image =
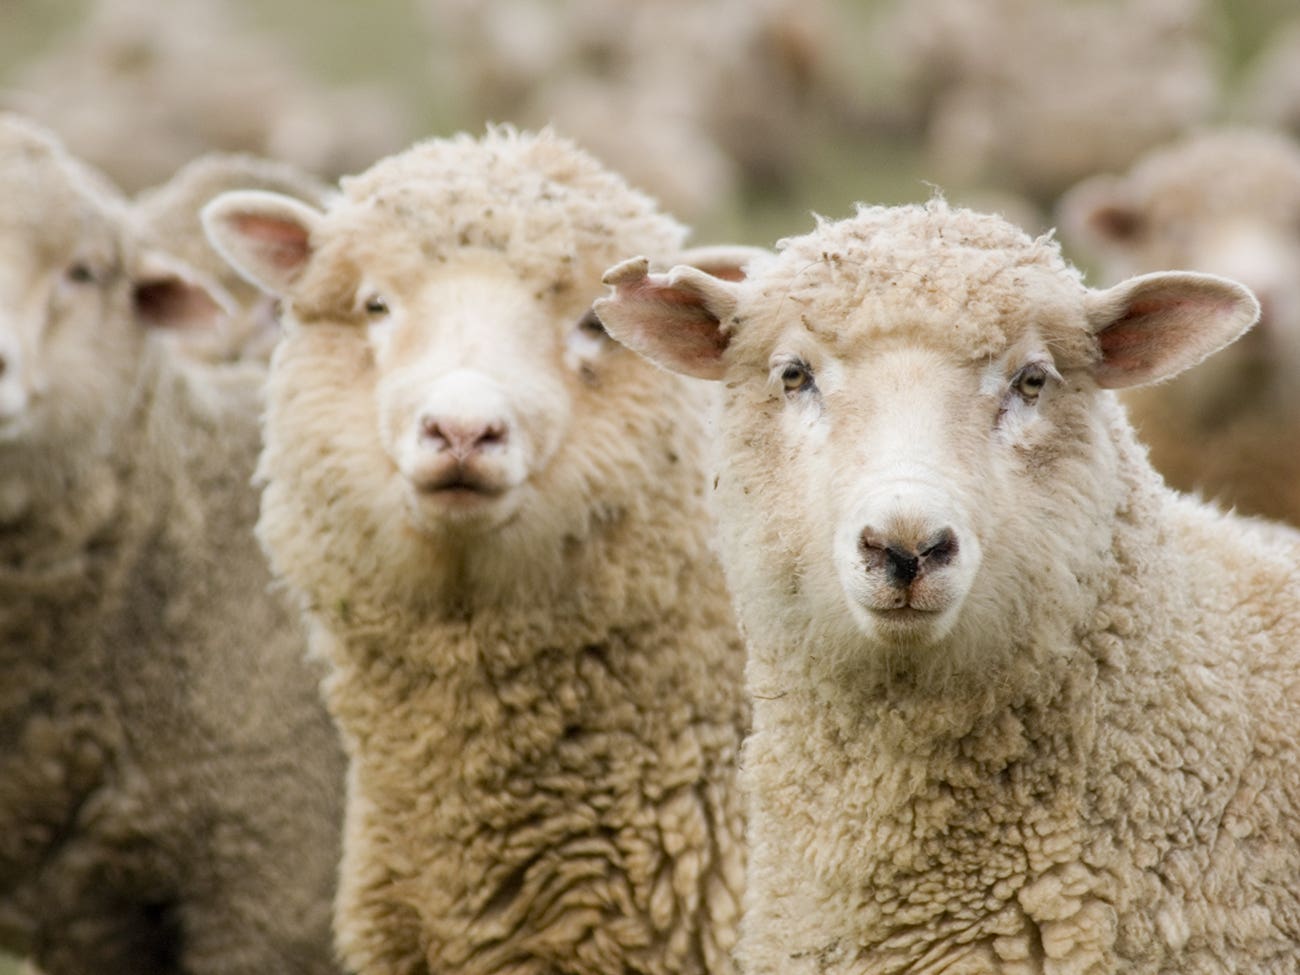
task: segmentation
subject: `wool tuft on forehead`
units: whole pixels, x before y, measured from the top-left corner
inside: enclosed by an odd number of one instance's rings
[[[384,159],[363,174],[342,180],[343,200],[337,210],[338,228],[350,236],[400,237],[406,247],[416,246],[425,258],[436,259],[467,247],[503,252],[524,273],[550,279],[567,267],[571,276],[597,279],[605,267],[631,253],[649,253],[661,258],[678,252],[686,238],[686,229],[659,209],[653,199],[635,189],[572,142],[550,131],[523,133],[508,127],[491,127],[481,139],[465,135],[422,142],[404,152]]]
[[[929,322],[940,328],[965,327],[974,354],[984,354],[1009,341],[1016,322],[1069,317],[1069,309],[1081,309],[1084,290],[1080,273],[1062,257],[1057,242],[1049,235],[1034,238],[999,216],[952,207],[939,197],[926,203],[896,207],[860,206],[854,216],[834,222],[820,217],[812,233],[778,242],[779,256],[761,270],[762,304],[796,306],[812,330],[842,335],[850,322],[870,322],[873,331],[911,329]]]

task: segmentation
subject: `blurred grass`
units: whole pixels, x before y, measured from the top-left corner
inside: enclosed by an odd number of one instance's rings
[[[417,137],[446,133],[465,121],[432,82],[429,28],[421,19],[421,0],[369,0],[364,4],[341,0],[231,0],[244,23],[277,36],[302,65],[321,78],[334,83],[379,82],[408,98]],[[824,137],[808,152],[806,168],[781,190],[745,199],[710,222],[699,222],[700,238],[770,244],[776,237],[810,230],[812,211],[835,217],[847,215],[856,201],[893,203],[926,198],[930,193],[919,152],[908,144]],[[0,85],[13,66],[41,52],[65,25],[76,22],[91,0],[0,0],[6,25],[0,33]],[[1211,0],[1228,78],[1269,39],[1278,22],[1295,11],[1295,0]],[[841,0],[842,25],[850,34],[862,31],[885,0]],[[861,82],[870,85],[872,66],[864,58],[860,64]]]
[[[433,86],[427,27],[420,18],[420,0],[369,0],[364,4],[335,0],[233,0],[239,16],[249,26],[266,31],[283,41],[300,64],[322,79],[336,83],[379,82],[409,99],[416,137],[447,133],[464,121]],[[846,215],[857,200],[888,203],[923,198],[930,193],[917,174],[919,156],[912,148],[894,145],[850,145],[825,141],[808,154],[807,169],[780,192],[743,200],[707,224],[699,223],[699,239],[725,239],[768,244],[778,237],[811,229],[813,211],[832,216]],[[6,24],[0,32],[0,84],[23,62],[38,55],[56,39],[61,29],[76,22],[90,6],[90,0],[0,0]],[[883,0],[845,0],[853,26],[858,27]]]

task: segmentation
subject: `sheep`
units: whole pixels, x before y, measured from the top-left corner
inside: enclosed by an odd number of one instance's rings
[[[131,211],[143,238],[158,248],[181,259],[228,295],[237,309],[221,329],[183,332],[180,343],[188,350],[214,362],[246,357],[267,360],[279,331],[273,299],[232,271],[228,263],[213,251],[203,231],[199,215],[202,206],[222,191],[238,188],[258,188],[284,193],[317,205],[323,205],[331,190],[324,182],[290,164],[245,154],[209,153],[186,164],[165,183],[136,195]]]
[[[1157,468],[1177,489],[1198,491],[1242,512],[1300,523],[1300,461],[1293,447],[1300,435],[1300,245],[1295,236],[1300,217],[1300,147],[1291,137],[1264,130],[1228,128],[1207,130],[1148,154],[1125,176],[1096,176],[1078,185],[1059,202],[1058,215],[1064,242],[1095,265],[1108,283],[1162,267],[1179,267],[1229,276],[1249,286],[1263,305],[1261,320],[1241,342],[1169,383],[1133,390],[1124,396],[1132,419]]]
[[[613,292],[594,306],[611,335],[671,370],[722,382],[715,497],[720,553],[748,647],[754,730],[742,749],[741,786],[749,804],[749,880],[737,959],[746,973],[1294,972],[1300,964],[1300,787],[1294,729],[1300,721],[1300,536],[1287,527],[1232,515],[1167,488],[1148,462],[1112,390],[1160,380],[1190,366],[1249,327],[1259,310],[1249,290],[1223,277],[1159,271],[1091,290],[1048,235],[1033,239],[1003,220],[935,201],[896,208],[868,207],[782,243],[776,256],[749,264],[743,282],[718,281],[684,267],[657,274],[633,257],[607,272]]]
[[[265,485],[258,533],[276,574],[301,600],[314,650],[331,664],[324,693],[349,750],[350,769],[336,936],[345,963],[366,973],[727,973],[743,881],[742,821],[734,768],[748,713],[742,687],[743,649],[707,539],[701,449],[705,389],[649,367],[608,340],[589,310],[604,267],[629,245],[669,259],[681,253],[684,228],[571,141],[553,133],[491,128],[483,135],[428,140],[341,183],[341,196],[323,212],[280,196],[252,191],[219,196],[203,213],[212,242],[236,268],[282,299],[284,335],[273,356],[260,476]],[[721,276],[752,251],[725,247],[687,255]]]
[[[627,177],[655,193],[668,207],[692,220],[723,219],[742,197],[783,191],[809,163],[820,116],[842,114],[849,95],[839,61],[859,57],[856,49],[844,58],[836,48],[838,8],[825,0],[564,0],[511,0],[487,5],[470,0],[425,0],[424,6],[437,52],[438,89],[454,89],[470,117],[558,127]]]
[[[191,159],[210,151],[248,152],[288,161],[304,169],[331,177],[362,167],[404,143],[411,125],[406,110],[393,93],[373,87],[324,88],[308,77],[281,45],[248,29],[229,0],[185,0],[171,4],[163,17],[152,0],[96,0],[88,14],[42,55],[17,69],[3,100],[5,107],[33,118],[57,132],[70,151],[105,171],[119,186],[132,193],[160,183]]]
[[[922,128],[928,167],[944,185],[969,185],[986,181],[1019,191],[1047,206],[1068,186],[1092,173],[1126,166],[1142,153],[1205,120],[1215,108],[1219,89],[1209,13],[1205,0],[1088,0],[1066,3],[1031,0],[912,0],[897,2],[874,33],[874,54],[895,66],[901,88]]]
[[[174,975],[335,972],[329,926],[341,834],[344,758],[291,604],[275,591],[252,531],[258,502],[250,479],[260,444],[258,421],[265,370],[250,364],[204,369],[154,337],[163,328],[206,328],[222,311],[205,290],[145,249],[130,231],[129,203],[67,154],[48,132],[22,119],[0,115],[0,381],[0,689],[0,950],[28,955],[45,975],[122,972]]]

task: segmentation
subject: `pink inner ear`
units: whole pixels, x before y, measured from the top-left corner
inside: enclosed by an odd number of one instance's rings
[[[689,336],[689,341],[683,346],[692,360],[718,360],[729,343],[729,335],[719,327],[719,320],[700,304],[700,295],[686,289],[658,286],[647,278],[626,289],[625,294],[632,300],[648,301],[675,309],[673,319],[679,332]]]
[[[1096,335],[1103,358],[1103,371],[1107,374],[1127,373],[1144,370],[1153,364],[1151,354],[1152,350],[1149,338],[1138,325],[1142,319],[1142,314],[1128,314]]]
[[[1116,204],[1099,206],[1088,218],[1088,222],[1099,235],[1107,239],[1117,241],[1132,241],[1142,232],[1143,223],[1141,215],[1131,208]]]
[[[1149,288],[1148,293],[1131,296],[1121,315],[1095,334],[1103,357],[1096,374],[1102,387],[1119,388],[1142,384],[1171,376],[1196,363],[1235,336],[1239,330],[1226,331],[1214,323],[1240,323],[1236,295],[1205,287],[1190,290],[1185,287]]]
[[[730,336],[718,327],[717,319],[703,314],[698,317],[681,323],[682,330],[691,336],[691,347],[696,358],[703,360],[718,360],[728,345]]]
[[[1108,371],[1130,373],[1146,371],[1156,366],[1167,357],[1169,349],[1180,342],[1178,331],[1184,317],[1193,315],[1204,305],[1183,299],[1150,296],[1133,300],[1122,317],[1100,332],[1097,337]],[[1153,329],[1150,318],[1157,314],[1165,319],[1164,324]]]
[[[306,229],[298,224],[281,219],[254,214],[237,214],[230,219],[235,228],[241,235],[257,244],[264,258],[283,270],[288,270],[298,266],[307,259],[309,247],[309,235]]]
[[[194,327],[216,324],[224,310],[203,288],[178,278],[161,278],[137,284],[135,291],[135,304],[141,320],[153,327]]]
[[[618,283],[618,297],[632,302],[648,302],[675,308],[682,308],[688,306],[696,306],[696,316],[716,323],[716,319],[700,306],[700,298],[698,294],[687,289],[666,286],[646,276],[630,284]]]

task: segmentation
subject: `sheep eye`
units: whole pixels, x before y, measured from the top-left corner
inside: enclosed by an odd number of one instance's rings
[[[812,388],[813,384],[813,376],[810,368],[804,363],[800,361],[791,361],[784,365],[781,371],[780,376],[783,387],[787,393],[796,393]]]
[[[594,311],[589,309],[580,320],[577,327],[583,332],[595,336],[607,336],[608,334],[603,324]]]
[[[377,317],[389,314],[389,307],[387,302],[382,296],[374,295],[367,299],[364,305],[364,309],[368,316]]]
[[[87,263],[78,261],[69,266],[66,272],[66,278],[71,282],[78,284],[87,284],[95,282],[95,274],[91,268]]]
[[[1027,403],[1035,402],[1050,377],[1050,373],[1046,367],[1038,363],[1030,363],[1025,366],[1017,373],[1012,382],[1012,387],[1022,398]]]

